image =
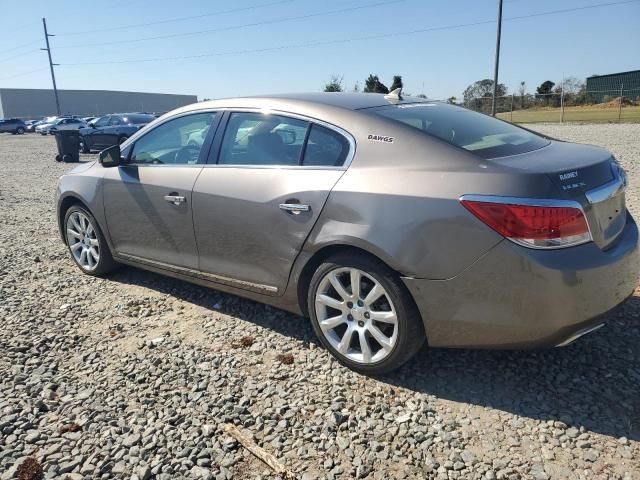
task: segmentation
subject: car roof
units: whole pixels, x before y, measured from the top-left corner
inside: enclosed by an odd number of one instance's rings
[[[310,93],[295,93],[227,98],[205,101],[197,104],[197,109],[226,107],[231,108],[245,108],[249,107],[260,108],[269,108],[287,110],[299,107],[308,107],[312,105],[335,107],[350,110],[357,110],[393,104],[420,103],[429,101],[425,99],[407,96],[399,100],[385,98],[385,94],[334,92],[314,92]],[[189,107],[183,107],[184,110],[194,110],[193,106]]]

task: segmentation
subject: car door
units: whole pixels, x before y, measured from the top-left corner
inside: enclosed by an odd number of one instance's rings
[[[117,254],[122,257],[163,266],[175,266],[196,270],[198,262],[192,215],[192,189],[208,153],[206,140],[197,145],[188,144],[188,138],[196,129],[207,128],[207,135],[215,126],[216,112],[198,112],[170,118],[138,138],[124,149],[123,156],[127,159],[123,165],[105,170],[103,196],[105,213],[109,235]]]
[[[294,261],[322,210],[330,191],[342,175],[355,148],[352,137],[345,132],[310,120],[285,115],[254,112],[230,112],[225,115],[226,128],[216,136],[214,153],[195,183],[193,194],[194,227],[199,253],[199,269],[215,281],[271,295],[279,295],[283,293]],[[322,134],[330,136],[339,148],[323,157],[315,145]]]
[[[93,122],[93,127],[89,127],[85,134],[83,131],[83,137],[87,144],[89,148],[94,149],[99,149],[101,144],[101,136],[103,128],[108,125],[111,116],[105,116],[101,117]]]

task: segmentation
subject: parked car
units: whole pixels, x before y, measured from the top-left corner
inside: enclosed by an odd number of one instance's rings
[[[8,119],[0,119],[0,133],[24,134],[26,130],[26,126],[25,122],[19,119],[13,118]]]
[[[99,117],[96,117],[91,116],[89,117],[83,117],[82,119],[84,122],[88,124],[95,120],[95,119]]]
[[[82,120],[78,118],[72,117],[62,117],[57,119],[50,123],[45,123],[35,127],[35,131],[43,135],[52,134],[52,135],[61,130],[77,130],[83,127],[86,127],[86,123]]]
[[[88,153],[93,150],[101,150],[110,146],[121,143],[147,124],[155,119],[153,115],[141,113],[125,113],[119,114],[106,115],[90,122],[88,126],[80,130],[82,151]]]
[[[558,141],[461,107],[401,96],[397,90],[390,95],[322,93],[208,101],[181,108],[158,119],[123,143],[101,152],[99,162],[81,166],[60,179],[56,198],[60,232],[78,268],[89,275],[104,275],[121,262],[249,298],[308,316],[321,342],[343,365],[374,375],[394,369],[410,358],[426,340],[431,347],[518,348],[562,346],[603,325],[605,314],[625,300],[637,285],[639,263],[638,228],[625,206],[626,174],[609,152],[602,148]],[[202,128],[209,127],[200,144],[189,143]]]

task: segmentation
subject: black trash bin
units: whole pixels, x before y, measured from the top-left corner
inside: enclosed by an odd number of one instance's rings
[[[79,153],[80,145],[80,136],[78,130],[64,130],[55,132],[56,144],[57,142],[58,155],[56,155],[56,161],[69,163],[74,162],[79,162],[80,157]]]

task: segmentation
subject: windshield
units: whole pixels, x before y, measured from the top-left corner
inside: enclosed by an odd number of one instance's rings
[[[450,105],[434,103],[392,105],[369,109],[374,113],[408,125],[475,154],[483,158],[494,158],[520,154],[539,149],[549,144],[548,140],[509,123],[463,108]]]

